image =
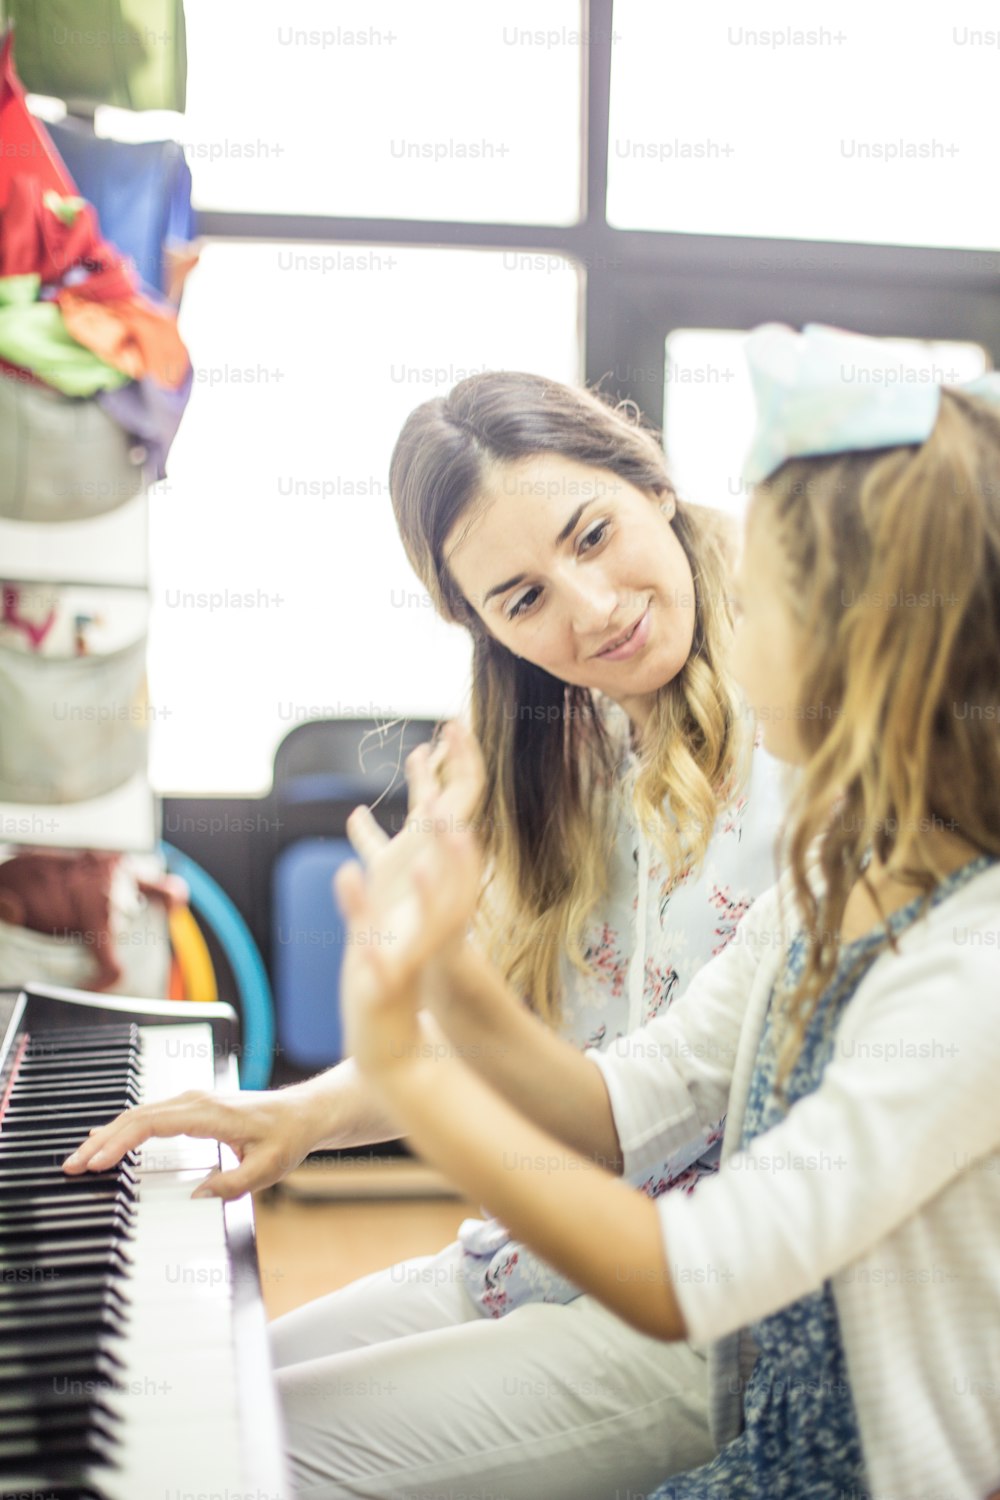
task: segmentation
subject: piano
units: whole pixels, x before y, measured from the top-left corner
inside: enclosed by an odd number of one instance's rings
[[[125,1107],[193,1088],[237,1089],[237,1017],[230,1006],[113,997],[33,984],[20,991],[0,990],[0,1500],[190,1500],[190,1496],[291,1500],[259,1278],[251,1198],[190,1200],[191,1190],[213,1166],[236,1164],[228,1147],[193,1139],[151,1140],[108,1171],[66,1177],[60,1163],[92,1126],[112,1120]]]

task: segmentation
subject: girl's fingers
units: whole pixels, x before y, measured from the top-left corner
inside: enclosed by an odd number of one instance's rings
[[[422,810],[433,800],[438,791],[437,768],[430,745],[422,744],[409,754],[406,763],[406,772],[408,788],[408,806],[410,818]]]
[[[333,883],[334,895],[343,916],[349,922],[356,921],[364,910],[366,898],[365,880],[361,867],[357,862],[349,861],[340,867],[334,876]]]
[[[378,854],[390,841],[389,837],[376,821],[369,808],[365,806],[358,806],[348,817],[346,827],[348,837],[355,851],[366,866],[370,864]]]

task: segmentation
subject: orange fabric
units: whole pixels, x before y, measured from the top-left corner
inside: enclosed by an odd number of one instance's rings
[[[189,367],[188,354],[178,332],[175,316],[161,312],[143,297],[135,296],[127,300],[94,301],[74,290],[62,289],[56,298],[69,334],[105,362],[135,380],[148,377],[161,386],[174,390],[184,383]]]
[[[186,998],[182,973],[179,962],[175,954],[171,954],[168,992],[166,998],[174,1000],[185,1000]]]

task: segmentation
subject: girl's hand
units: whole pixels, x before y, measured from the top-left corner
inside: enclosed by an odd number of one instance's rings
[[[353,862],[341,868],[334,881],[335,893],[348,928],[341,980],[341,1000],[347,1050],[362,1070],[383,1082],[396,1070],[426,1055],[419,1018],[421,977],[424,967],[460,940],[474,911],[480,883],[480,862],[474,841],[468,830],[452,831],[446,818],[438,818],[419,834],[419,848],[407,843],[402,858],[396,845],[413,837],[404,829],[397,838],[370,849],[367,872]]]
[[[347,835],[364,865],[370,869],[379,855],[379,879],[384,883],[396,879],[404,889],[410,868],[430,835],[444,831],[461,831],[469,828],[480,801],[486,776],[482,756],[476,737],[456,720],[445,724],[436,745],[419,745],[407,758],[405,767],[408,787],[408,816],[402,831],[392,840],[379,826],[367,807],[357,807],[347,820]]]

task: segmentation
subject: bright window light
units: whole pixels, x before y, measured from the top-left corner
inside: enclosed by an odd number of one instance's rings
[[[663,4],[661,0],[615,0],[609,152],[608,219],[615,227],[692,233],[980,249],[1000,249],[1000,220],[995,183],[995,98],[999,52],[996,8],[979,1],[922,12],[849,0],[827,9],[780,0],[762,9],[730,1],[701,7]]]
[[[312,717],[434,715],[457,712],[467,696],[469,649],[465,631],[440,622],[405,558],[392,515],[387,478],[392,446],[408,412],[476,370],[525,369],[570,382],[579,380],[577,271],[560,257],[322,244],[209,244],[185,291],[180,324],[196,369],[193,393],[170,459],[168,479],[151,496],[150,530],[154,601],[149,650],[151,697],[157,708],[151,736],[150,780],[160,793],[262,793],[270,784],[273,749],[294,723]]]

